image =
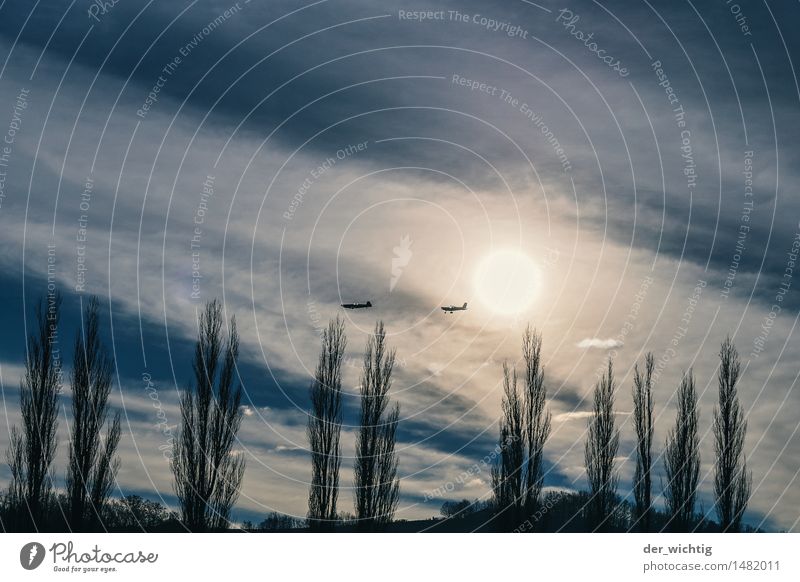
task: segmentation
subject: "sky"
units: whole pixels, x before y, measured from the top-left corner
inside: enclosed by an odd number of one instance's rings
[[[497,442],[503,362],[519,363],[522,332],[529,323],[541,332],[553,431],[545,451],[547,488],[584,490],[583,448],[592,388],[610,357],[618,379],[619,493],[629,499],[635,437],[630,416],[633,367],[649,350],[656,357],[655,440],[659,453],[675,415],[674,394],[683,373],[692,368],[699,391],[701,456],[698,508],[713,507],[712,425],[719,346],[729,334],[743,359],[740,397],[749,422],[745,450],[754,483],[746,523],[763,529],[797,531],[800,526],[800,426],[797,253],[800,248],[800,199],[796,193],[800,88],[793,65],[800,55],[792,25],[800,15],[795,3],[695,2],[362,1],[270,2],[120,0],[115,3],[4,0],[0,7],[0,284],[3,331],[0,350],[5,449],[18,412],[21,365],[36,303],[52,283],[65,293],[61,346],[67,372],[82,306],[92,294],[101,298],[104,337],[115,358],[113,404],[124,416],[116,494],[140,494],[175,506],[167,449],[178,419],[178,393],[189,386],[198,308],[218,297],[243,336],[238,373],[245,392],[244,418],[237,445],[248,464],[235,516],[254,520],[270,511],[305,516],[310,469],[305,432],[309,384],[317,358],[320,331],[337,313],[345,318],[347,332],[341,510],[352,511],[352,474],[360,359],[373,324],[382,319],[398,358],[391,395],[402,407],[397,442],[401,494],[397,519],[435,516],[443,500],[490,496],[490,456]],[[69,425],[69,382],[64,387],[56,475],[63,478]],[[516,258],[510,270],[524,292],[503,294],[508,255]],[[369,300],[373,308],[344,312],[340,303]],[[465,302],[469,310],[448,316],[438,308]]]

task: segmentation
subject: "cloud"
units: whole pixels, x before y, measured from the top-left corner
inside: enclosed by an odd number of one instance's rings
[[[553,417],[553,421],[558,422],[565,422],[573,420],[584,419],[591,417],[593,413],[590,411],[578,411],[574,412],[569,412],[558,414]]]
[[[266,416],[271,410],[270,406],[257,407],[246,405],[241,405],[240,408],[244,416],[249,417],[256,415],[257,413],[262,416]]]
[[[553,421],[558,422],[566,422],[574,420],[579,420],[589,418],[593,415],[593,411],[573,411],[557,414],[553,417]],[[631,412],[620,411],[616,411],[613,413],[617,416],[629,416]]]
[[[306,450],[302,447],[282,445],[277,445],[274,449],[274,451],[279,453],[283,452],[298,451],[302,451]]]
[[[608,350],[618,348],[624,345],[622,341],[611,338],[606,339],[596,338],[585,338],[576,344],[577,347],[583,349],[599,349]]]

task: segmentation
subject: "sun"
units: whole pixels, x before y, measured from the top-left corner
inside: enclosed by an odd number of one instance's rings
[[[537,264],[528,256],[516,250],[510,249],[495,252],[482,260],[475,273],[474,286],[479,300],[488,308],[495,313],[505,315],[512,315],[526,311],[535,300],[540,284],[540,273]]]

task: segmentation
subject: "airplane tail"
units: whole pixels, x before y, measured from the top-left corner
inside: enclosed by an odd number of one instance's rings
[[[463,306],[461,307],[464,309],[468,308],[467,307],[467,302],[464,302]]]
[[[367,301],[366,304],[367,307],[372,307],[372,305],[370,301]]]

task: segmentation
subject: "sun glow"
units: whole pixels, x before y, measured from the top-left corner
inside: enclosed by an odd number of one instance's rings
[[[528,309],[536,298],[540,282],[540,274],[538,266],[530,257],[516,250],[502,250],[489,255],[481,262],[476,271],[474,282],[475,291],[480,301],[492,311],[498,314],[511,315],[523,312]]]

